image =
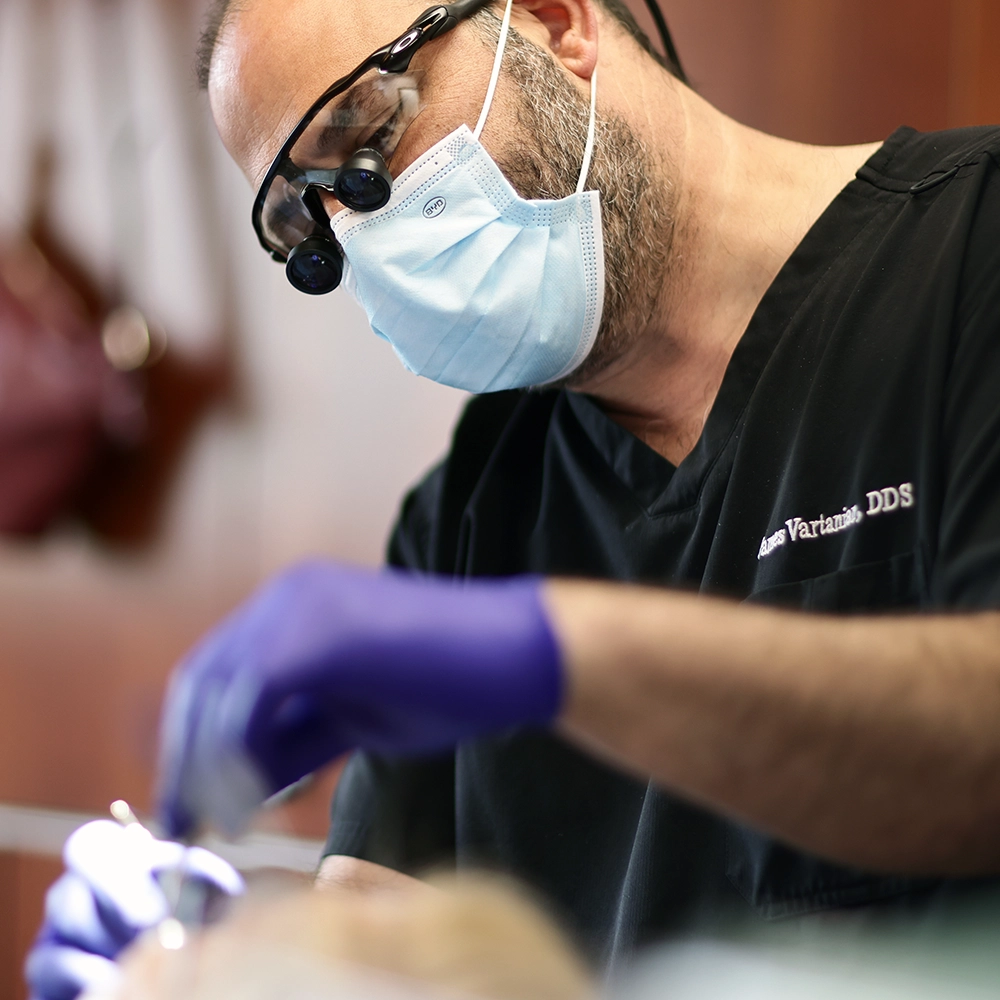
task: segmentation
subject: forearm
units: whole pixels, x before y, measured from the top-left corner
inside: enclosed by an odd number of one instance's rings
[[[756,826],[802,848],[848,864],[889,871],[964,874],[1000,871],[1000,614],[894,618],[832,618],[751,607],[653,589],[558,581],[548,584],[545,594],[566,659],[569,694],[559,725],[568,736],[695,801]]]

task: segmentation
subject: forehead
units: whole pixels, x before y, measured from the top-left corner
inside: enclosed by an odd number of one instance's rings
[[[252,0],[237,7],[220,38],[213,61],[209,89],[212,112],[225,146],[255,187],[284,140],[316,98],[336,79],[347,74],[373,51],[400,35],[428,4],[428,0]]]

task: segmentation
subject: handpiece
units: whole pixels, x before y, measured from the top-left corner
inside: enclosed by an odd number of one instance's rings
[[[205,896],[204,887],[200,880],[187,878],[186,862],[187,849],[190,845],[185,843],[185,849],[177,866],[157,873],[157,879],[167,900],[168,912],[156,927],[157,938],[165,950],[179,950],[186,944],[188,935],[185,924],[199,924],[203,922]],[[136,828],[152,838],[152,833],[141,823],[127,802],[117,799],[110,807],[111,816],[125,828]]]

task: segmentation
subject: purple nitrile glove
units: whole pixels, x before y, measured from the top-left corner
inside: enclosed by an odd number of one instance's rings
[[[187,834],[198,822],[209,822],[231,833],[239,832],[261,801],[352,748],[409,755],[442,751],[464,740],[520,724],[548,725],[561,707],[563,680],[559,652],[540,599],[541,579],[525,577],[499,581],[457,581],[390,570],[377,573],[324,562],[309,562],[278,577],[207,636],[175,673],[167,697],[161,741],[160,815],[166,827],[175,837]]]
[[[101,820],[86,824],[69,837],[63,851],[67,871],[53,885],[47,894],[44,921],[24,970],[34,1000],[71,1000],[84,991],[107,991],[119,980],[115,957],[142,932],[155,926],[169,914],[169,904],[156,876],[182,866],[186,877],[196,879],[210,892],[224,897],[242,894],[243,879],[226,861],[200,848],[187,849],[181,844],[158,840],[138,825],[123,827],[114,822]]]

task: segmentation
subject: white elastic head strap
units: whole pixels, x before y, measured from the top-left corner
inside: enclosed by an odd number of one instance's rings
[[[478,141],[485,125],[494,96],[501,69],[502,61],[508,36],[513,0],[507,0],[501,27],[497,50],[485,99],[473,136]],[[596,97],[597,69],[595,65],[591,78],[591,88],[588,132],[581,170],[576,190],[577,195],[584,191],[592,159],[596,135]]]

